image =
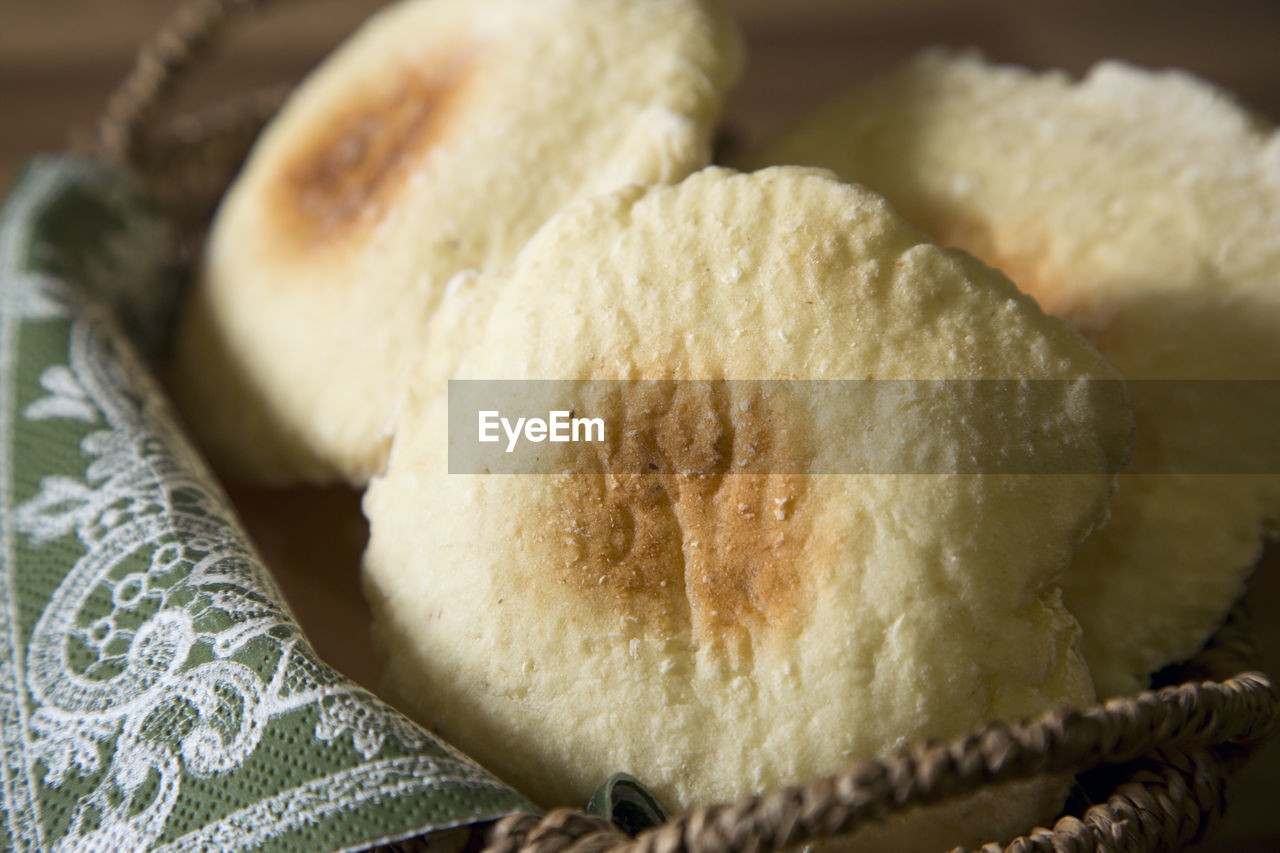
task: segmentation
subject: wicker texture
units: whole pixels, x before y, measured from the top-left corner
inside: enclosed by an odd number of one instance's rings
[[[920,744],[892,756],[859,762],[844,772],[728,803],[699,806],[633,838],[603,819],[565,808],[544,815],[514,814],[494,824],[483,837],[484,853],[707,853],[738,850],[762,853],[841,835],[907,807],[962,796],[989,785],[1048,773],[1099,774],[1107,790],[1079,816],[1064,816],[1051,828],[1037,828],[1010,842],[984,845],[982,853],[1008,853],[1177,850],[1200,839],[1222,812],[1227,780],[1253,747],[1276,728],[1280,707],[1272,681],[1259,671],[1246,616],[1239,607],[1201,653],[1167,677],[1179,683],[1083,710],[1053,709],[1035,719],[1013,725],[995,724],[949,742]],[[206,225],[217,199],[238,168],[261,125],[278,108],[284,89],[259,93],[162,125],[155,120],[160,99],[234,14],[265,5],[266,0],[189,0],[140,52],[135,67],[110,100],[97,128],[98,155],[130,164],[142,174],[161,205],[194,233]],[[423,839],[385,845],[387,851],[428,850]]]
[[[140,134],[153,117],[163,98],[188,66],[213,42],[225,23],[238,13],[265,4],[265,0],[190,0],[182,4],[160,32],[141,48],[128,75],[110,97],[97,125],[96,144],[100,153],[112,159],[130,160],[137,154]]]
[[[606,849],[638,853],[702,853],[731,850],[775,851],[848,832],[906,807],[963,795],[985,786],[1046,773],[1080,773],[1104,765],[1129,765],[1106,801],[1089,809],[1082,817],[1064,817],[1052,830],[1038,829],[1006,846],[988,844],[983,851],[1100,851],[1177,849],[1197,839],[1223,808],[1225,782],[1240,758],[1275,727],[1279,704],[1270,680],[1260,672],[1239,671],[1252,653],[1245,616],[1239,610],[1188,669],[1217,668],[1218,681],[1189,682],[1110,701],[1087,710],[1053,709],[1033,720],[1013,725],[994,724],[950,742],[921,744],[889,757],[859,762],[843,773],[726,804],[698,807],[633,840],[594,819],[559,810],[543,818],[518,814],[497,823],[490,836],[487,853],[586,853]]]

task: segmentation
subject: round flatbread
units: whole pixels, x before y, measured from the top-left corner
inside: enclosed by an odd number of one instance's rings
[[[374,479],[364,503],[372,525],[364,578],[387,667],[382,693],[543,804],[581,803],[606,776],[621,769],[636,774],[673,807],[720,799],[837,769],[910,740],[953,735],[992,719],[1018,719],[1058,702],[1089,702],[1089,680],[1055,582],[1079,542],[1104,514],[1114,467],[1126,457],[1131,422],[1121,382],[1076,330],[1042,312],[1004,277],[963,253],[935,248],[872,195],[815,170],[779,169],[747,174],[709,168],[672,187],[635,188],[566,210],[541,230],[507,273],[459,279],[440,307],[383,476]],[[450,475],[449,447],[476,432],[474,419],[450,432],[451,380],[620,380],[588,406],[610,436],[581,463],[552,460],[550,473]],[[1073,474],[815,473],[795,461],[824,457],[824,447],[888,426],[913,460],[956,459],[960,440],[941,426],[986,422],[990,414],[964,393],[928,396],[939,380],[1029,379],[1002,417],[1031,426],[1026,450],[1073,447],[1083,460]],[[959,808],[893,837],[912,846],[1013,831],[1056,807],[1057,782],[1045,781]],[[814,380],[893,383],[882,414],[821,405],[794,409],[753,392],[766,380],[776,392]]]
[[[511,260],[540,224],[566,203],[632,183],[673,182],[706,164],[721,103],[741,64],[741,43],[726,17],[702,0],[485,0],[410,0],[377,14],[301,85],[259,141],[216,216],[201,272],[178,335],[171,387],[186,420],[217,468],[230,479],[274,483],[344,479],[359,484],[382,467],[399,396],[429,317],[447,280],[460,270],[497,267]]]
[[[943,244],[960,246],[1005,271],[1044,307],[1074,322],[1132,383],[1138,434],[1132,471],[1121,478],[1108,527],[1088,540],[1063,582],[1067,604],[1083,625],[1085,651],[1101,696],[1127,694],[1145,686],[1152,671],[1194,654],[1241,594],[1266,532],[1280,523],[1280,446],[1274,426],[1280,419],[1280,134],[1212,86],[1177,71],[1151,72],[1115,63],[1101,64],[1077,84],[1065,75],[990,65],[973,55],[931,52],[813,115],[744,161],[750,165],[793,163],[828,167],[885,195],[907,218]]]

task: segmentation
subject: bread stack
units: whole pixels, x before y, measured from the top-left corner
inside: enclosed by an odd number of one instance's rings
[[[1280,479],[1265,474],[1199,477],[1164,470],[1227,429],[1248,447],[1261,413],[1244,404],[1169,432],[1167,409],[1135,392],[1138,457],[1162,473],[1116,476],[1133,447],[1128,379],[1278,378],[1274,325],[1280,306],[1280,141],[1203,82],[1106,65],[1083,82],[987,65],[972,55],[931,54],[825,110],[728,168],[709,166],[709,139],[740,62],[740,43],[723,14],[697,0],[489,2],[410,0],[376,17],[301,87],[264,136],[219,212],[179,344],[174,383],[191,424],[228,477],[368,484],[365,583],[386,665],[383,695],[542,804],[581,804],[610,772],[634,773],[673,808],[727,798],[840,769],[856,758],[1141,687],[1152,670],[1189,654],[1222,619],[1280,506]],[[450,473],[450,380],[612,382],[591,404],[611,438],[529,474]],[[1066,783],[1046,778],[912,814],[854,837],[856,845],[926,849],[1007,836],[1054,815]],[[785,406],[760,389],[819,383],[886,383],[874,405]],[[868,470],[843,467],[834,450],[889,429],[896,456]],[[970,464],[1017,453],[1073,461],[1041,470]],[[1008,390],[997,409],[978,389],[995,380]]]

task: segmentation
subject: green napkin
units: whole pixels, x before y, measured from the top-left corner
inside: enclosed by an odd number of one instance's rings
[[[168,405],[121,325],[146,349],[157,345],[173,304],[171,243],[165,222],[146,206],[130,175],[93,161],[64,158],[36,162],[28,168],[0,216],[0,737],[0,850],[259,850],[350,850],[531,807],[518,794],[319,660],[240,529],[224,496],[177,426]]]
[[[628,834],[635,836],[648,829],[660,825],[668,819],[669,813],[652,792],[636,778],[624,772],[617,772],[610,776],[595,792],[585,807],[586,812],[605,818]]]

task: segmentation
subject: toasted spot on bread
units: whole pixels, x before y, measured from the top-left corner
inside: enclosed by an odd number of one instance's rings
[[[942,245],[961,249],[974,255],[988,265],[1005,273],[1021,291],[1032,296],[1043,310],[1069,321],[1096,345],[1096,321],[1092,319],[1077,290],[1055,265],[1037,252],[1020,248],[1024,240],[1021,234],[1005,231],[997,231],[991,223],[981,218],[963,215],[955,210],[929,216],[921,215],[917,217],[923,229]]]
[[[748,636],[767,627],[782,629],[795,615],[808,594],[800,568],[807,521],[805,478],[794,474],[803,428],[780,407],[758,396],[731,400],[727,384],[706,382],[628,383],[607,420],[620,425],[590,464],[594,471],[565,475],[567,501],[555,511],[574,550],[563,577],[584,595],[607,605],[623,617],[635,617],[647,630],[667,636],[692,634],[699,643],[714,643],[729,634]]]
[[[403,66],[396,74],[387,74],[380,91],[356,93],[313,120],[313,129],[284,160],[269,194],[273,222],[284,240],[308,251],[356,239],[394,203],[412,169],[419,168],[425,152],[449,132],[457,101],[464,95],[471,65],[457,57]]]

